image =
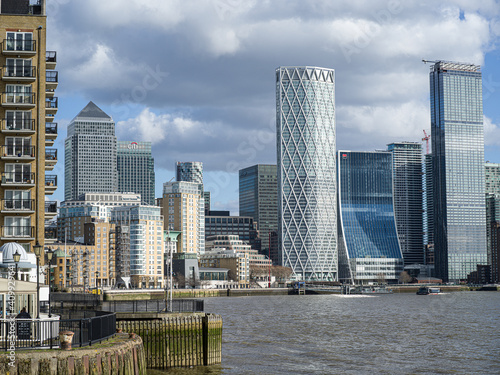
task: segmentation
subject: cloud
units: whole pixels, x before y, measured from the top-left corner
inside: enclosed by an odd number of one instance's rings
[[[488,146],[499,146],[500,144],[500,127],[498,124],[494,124],[491,118],[484,116],[483,119],[484,129],[484,133],[485,145]]]

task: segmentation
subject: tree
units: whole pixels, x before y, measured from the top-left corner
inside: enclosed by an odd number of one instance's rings
[[[186,280],[184,276],[185,275],[180,274],[176,274],[174,277],[174,283],[178,285],[176,286],[179,288],[185,288],[186,284]]]
[[[377,280],[378,284],[382,285],[386,283],[386,278],[385,273],[381,273],[377,274]]]
[[[276,280],[284,282],[285,281],[289,278],[292,273],[292,269],[288,267],[280,266],[272,266],[271,270],[271,274],[276,278]]]
[[[250,279],[253,281],[262,280],[267,278],[269,274],[269,268],[264,266],[251,265],[250,268]]]
[[[402,271],[399,276],[399,278],[398,278],[401,283],[409,283],[413,281],[413,277],[406,271]]]

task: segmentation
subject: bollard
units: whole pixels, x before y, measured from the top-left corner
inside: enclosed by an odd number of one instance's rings
[[[59,333],[60,345],[60,349],[63,350],[70,350],[72,349],[71,345],[74,332],[70,331],[62,331]]]

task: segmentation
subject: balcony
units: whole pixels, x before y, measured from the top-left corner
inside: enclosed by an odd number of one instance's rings
[[[55,201],[45,201],[45,219],[48,220],[49,220],[53,218],[57,215],[57,202]]]
[[[55,114],[50,114],[46,113],[45,116],[45,121],[48,122],[53,122],[54,118],[55,118]]]
[[[36,78],[36,67],[32,66],[27,67],[19,66],[14,66],[10,65],[8,66],[3,66],[2,73],[2,80],[5,81],[28,82],[34,82]]]
[[[5,213],[12,214],[14,213],[19,214],[31,214],[35,212],[34,207],[34,199],[2,199],[1,202],[1,213]]]
[[[30,172],[3,172],[2,175],[1,186],[8,187],[35,187],[35,174]]]
[[[57,188],[57,175],[45,175],[45,195],[50,195],[54,193]]]
[[[21,146],[9,145],[1,146],[0,157],[3,160],[7,160],[26,161],[26,160],[30,161],[35,159],[35,146]]]
[[[10,92],[4,92],[2,95],[2,103],[1,103],[3,107],[14,107],[26,109],[34,108],[36,104],[35,99],[35,93]]]
[[[57,58],[57,52],[55,51],[46,51],[46,69],[48,70],[52,70],[56,68]]]
[[[57,149],[53,148],[46,148],[45,153],[45,169],[48,170],[53,170],[57,162]]]
[[[34,240],[35,226],[2,226],[2,241],[7,239],[14,240],[18,239],[21,240]]]
[[[45,142],[46,146],[52,146],[57,137],[57,123],[46,123],[45,126]]]
[[[36,53],[36,41],[34,40],[14,39],[4,39],[2,45],[2,51],[3,55],[8,55],[29,56],[34,56]]]
[[[2,133],[11,134],[16,134],[29,135],[34,134],[36,130],[35,127],[35,119],[2,119],[2,125],[1,129]]]
[[[58,84],[58,71],[46,71],[46,92],[52,92],[52,96],[54,91],[57,88]],[[53,90],[51,91],[48,90]]]
[[[58,98],[56,97],[52,97],[54,98],[46,98],[45,103],[46,112],[45,110],[46,115],[47,117],[47,114],[55,115],[57,113],[58,107]]]

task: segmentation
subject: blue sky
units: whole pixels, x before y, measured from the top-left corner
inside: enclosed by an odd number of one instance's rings
[[[63,148],[67,124],[91,99],[115,120],[118,140],[152,141],[156,170],[156,197],[161,196],[162,184],[172,178],[175,161],[203,161],[206,188],[212,192],[212,207],[238,212],[238,169],[259,163],[276,163],[275,128],[275,68],[279,66],[308,65],[334,68],[336,74],[337,149],[379,150],[394,141],[421,141],[424,129],[430,132],[428,65],[422,63],[421,59],[469,62],[482,65],[486,160],[500,163],[500,53],[498,44],[500,32],[499,1],[450,0],[446,1],[370,0],[329,1],[273,0],[228,0],[194,1],[171,0],[85,1],[53,0],[47,6],[47,49],[58,51],[59,88],[58,137],[55,145],[59,150],[60,160],[55,170],[62,182],[64,171]],[[64,187],[61,183],[51,199],[64,200]]]

